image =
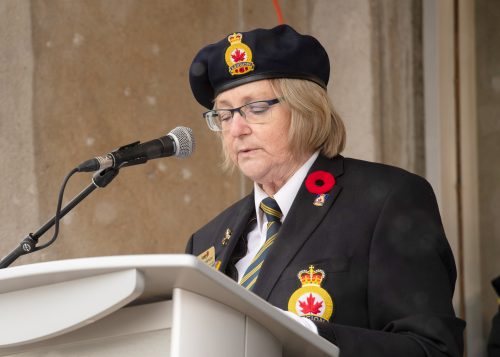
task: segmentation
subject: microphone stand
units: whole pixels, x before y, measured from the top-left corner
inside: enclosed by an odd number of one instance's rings
[[[95,173],[92,179],[92,183],[70,201],[60,212],[59,219],[61,219],[92,192],[97,188],[105,188],[119,173],[119,168],[109,168]],[[15,249],[0,261],[0,269],[6,268],[18,258],[23,255],[31,253],[37,250],[36,248],[39,238],[55,224],[55,216],[34,233],[28,234]]]

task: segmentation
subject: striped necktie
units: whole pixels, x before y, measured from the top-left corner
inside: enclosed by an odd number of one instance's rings
[[[252,290],[258,277],[262,265],[266,257],[270,250],[270,248],[276,239],[282,222],[280,220],[283,215],[276,201],[270,197],[266,197],[260,204],[260,208],[265,214],[268,221],[266,235],[266,240],[264,244],[253,259],[239,284],[249,290]]]

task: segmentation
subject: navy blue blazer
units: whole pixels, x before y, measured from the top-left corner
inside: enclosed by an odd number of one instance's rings
[[[488,340],[487,351],[488,349],[488,357],[500,357],[500,304],[498,310],[492,320],[492,324]],[[500,276],[492,280],[492,284],[496,292],[498,297],[500,298]]]
[[[456,275],[454,259],[445,235],[433,190],[425,179],[395,167],[340,157],[329,159],[320,155],[311,168],[310,172],[321,170],[332,174],[337,180],[322,207],[312,204],[317,196],[302,185],[280,230],[279,235],[263,265],[253,292],[276,307],[288,311],[290,300],[297,304],[296,293],[302,286],[297,274],[311,266],[325,273],[320,286],[333,300],[333,314],[326,320],[313,318],[321,335],[339,347],[342,357],[355,356],[462,356],[464,322],[456,317],[452,304]],[[219,270],[236,279],[235,262],[246,254],[246,233],[254,221],[255,211],[252,193],[227,209],[191,236],[185,252],[198,255],[213,246]],[[301,304],[309,302],[309,311],[324,303],[316,293],[308,300],[303,298]],[[232,232],[229,239],[223,240],[228,229]]]

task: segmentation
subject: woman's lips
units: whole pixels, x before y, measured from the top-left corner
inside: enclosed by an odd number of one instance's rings
[[[241,149],[238,151],[238,155],[243,156],[249,156],[256,152],[259,149],[255,148],[244,148],[246,149]]]

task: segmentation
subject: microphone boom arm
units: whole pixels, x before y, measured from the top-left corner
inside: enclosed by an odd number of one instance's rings
[[[40,237],[50,229],[55,223],[55,216],[48,221],[34,233],[31,233],[26,236],[16,248],[0,261],[0,269],[6,268],[22,255],[25,255],[47,247],[53,243],[54,239],[47,243],[43,246],[38,248],[36,246]],[[97,188],[105,188],[118,174],[120,169],[108,168],[93,174],[92,183],[70,201],[59,213],[59,219],[61,219],[92,192]]]

